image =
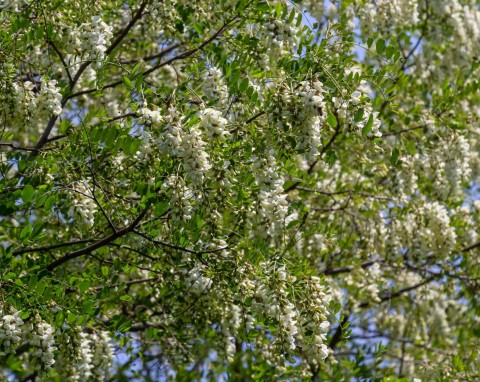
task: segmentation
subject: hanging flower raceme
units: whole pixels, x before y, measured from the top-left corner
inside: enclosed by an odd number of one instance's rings
[[[94,225],[95,219],[95,214],[97,211],[97,206],[91,189],[88,183],[89,179],[85,181],[81,181],[73,183],[72,188],[71,197],[73,202],[68,212],[69,217],[75,219],[80,225],[90,227]]]
[[[22,338],[22,327],[24,324],[23,320],[20,317],[20,312],[14,310],[13,314],[5,314],[0,304],[0,315],[3,315],[0,320],[0,353],[8,354],[14,352],[14,348],[19,344]]]

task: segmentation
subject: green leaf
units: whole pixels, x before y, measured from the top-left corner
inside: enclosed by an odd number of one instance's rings
[[[275,11],[276,16],[278,19],[281,15],[283,10],[282,6],[282,2],[280,1],[279,0],[276,4]]]
[[[131,296],[127,295],[124,295],[120,297],[120,300],[125,301],[131,301],[133,300]]]
[[[34,193],[35,190],[34,190],[33,186],[32,186],[28,184],[23,188],[21,196],[23,201],[23,202],[27,203],[31,201],[33,197]]]
[[[247,89],[249,85],[249,81],[248,78],[245,78],[240,82],[239,89],[241,92],[245,92]]]
[[[354,121],[357,122],[361,121],[363,118],[364,113],[364,109],[358,109],[355,114],[354,117]]]
[[[376,52],[381,55],[384,50],[385,46],[385,40],[381,38],[376,41]]]
[[[333,128],[336,128],[337,126],[337,118],[331,113],[329,113],[327,117],[327,121],[329,125]]]
[[[233,86],[234,85],[239,81],[241,73],[238,70],[234,72],[233,73],[230,78],[230,82]]]
[[[32,238],[35,237],[40,234],[44,226],[45,226],[46,222],[42,221],[37,223],[36,223],[33,228],[31,236]]]
[[[38,279],[36,275],[32,275],[29,280],[28,284],[28,288],[29,292],[33,291],[37,285]]]
[[[12,272],[8,272],[7,274],[3,276],[3,280],[7,281],[8,280],[12,280],[16,278],[17,276],[16,274]]]
[[[69,312],[67,315],[67,321],[70,323],[74,323],[77,319],[77,315],[73,314],[75,313]]]
[[[463,371],[465,368],[464,364],[459,354],[455,354],[452,361],[454,370],[458,372]]]
[[[89,280],[82,280],[79,285],[79,289],[81,293],[85,293],[90,287],[91,284]]]
[[[83,302],[82,311],[84,313],[91,316],[92,315],[94,314],[95,310],[95,301],[87,300]]]
[[[132,76],[136,76],[135,75],[140,67],[141,67],[142,63],[143,62],[139,62],[136,64],[135,65],[132,70],[131,73]]]
[[[397,165],[400,152],[399,151],[397,148],[394,148],[391,155],[390,162],[393,166],[395,166]]]
[[[415,142],[416,141],[410,140],[406,142],[405,146],[406,152],[410,155],[415,155],[416,151]]]
[[[109,274],[109,268],[106,266],[102,266],[101,271],[102,271],[102,275],[105,277],[107,277]]]
[[[362,130],[362,136],[366,137],[371,130],[373,126],[373,114],[370,114],[369,118],[366,124],[365,125]]]
[[[387,95],[391,93],[396,89],[397,85],[393,84],[395,85],[390,86],[387,90],[384,91],[384,94]]]
[[[45,282],[42,280],[40,280],[37,285],[36,287],[36,291],[35,291],[37,298],[43,295],[44,292],[46,287]]]
[[[63,324],[65,320],[65,314],[62,309],[56,314],[55,319],[55,326],[58,328],[62,327]]]
[[[71,122],[68,120],[64,119],[60,121],[59,131],[61,134],[65,134],[71,126]]]
[[[133,85],[131,81],[127,76],[123,76],[122,79],[123,83],[127,86],[128,89],[133,89]]]
[[[387,59],[389,59],[393,56],[395,52],[395,48],[391,46],[388,46],[385,51],[385,56],[386,54]]]
[[[124,322],[118,326],[117,330],[121,332],[125,332],[129,330],[131,327],[131,321],[127,321],[125,322]]]
[[[22,230],[20,234],[20,239],[23,240],[29,236],[33,229],[34,228],[30,225],[26,225]]]
[[[289,17],[287,21],[288,24],[292,24],[292,23],[294,20],[296,13],[295,14],[295,10],[293,7],[289,15]]]

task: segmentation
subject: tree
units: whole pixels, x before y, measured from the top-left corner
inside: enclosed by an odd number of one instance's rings
[[[480,10],[475,0],[387,0],[303,1],[217,0],[213,1],[151,0],[45,1],[5,0],[0,7],[0,216],[0,379],[57,381],[198,380],[322,380],[442,381],[479,379],[479,208],[478,193],[480,100],[479,96]]]

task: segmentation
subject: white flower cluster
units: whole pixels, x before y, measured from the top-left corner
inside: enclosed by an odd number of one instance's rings
[[[22,136],[28,128],[38,129],[43,127],[43,124],[52,114],[58,116],[62,111],[60,90],[57,86],[57,81],[43,78],[35,82],[27,81],[20,83],[14,83],[12,87],[12,94],[11,99],[6,100],[2,100],[5,104],[0,106],[0,110],[5,110],[5,116],[8,117],[7,122],[10,125],[17,125],[22,127],[23,131],[19,131],[20,135],[19,138],[24,143],[28,143],[28,134]]]
[[[419,23],[419,0],[380,0],[375,2],[363,1],[362,4],[358,9],[359,10],[358,15],[362,24],[371,28],[382,29],[391,25],[395,25],[401,28],[404,27],[408,27]],[[375,19],[375,23],[370,22]]]
[[[456,323],[463,320],[469,308],[463,302],[452,298],[446,290],[444,284],[436,283],[418,287],[409,298],[402,303],[392,305],[387,305],[379,309],[374,316],[374,324],[371,317],[367,322],[379,332],[393,338],[407,338],[419,346],[427,348],[441,344],[447,345],[447,350],[455,352],[453,347],[455,343],[452,333]],[[400,268],[395,270],[395,281],[397,290],[408,287],[417,285],[423,280],[421,275]],[[415,373],[429,375],[438,365],[434,363],[427,357],[423,360],[424,364],[420,366],[419,360],[409,358],[405,374],[412,377]],[[399,356],[402,352],[401,347],[395,347],[391,349],[394,356]],[[410,309],[409,314],[405,314],[405,309]],[[413,298],[416,304],[411,304]]]
[[[149,6],[151,13],[153,17],[158,20],[162,20],[162,27],[166,29],[160,31],[162,33],[166,32],[171,33],[176,33],[175,24],[175,20],[179,17],[178,12],[175,6],[177,5],[177,0],[165,0],[161,1],[155,0]]]
[[[29,324],[32,335],[30,342],[30,344],[37,349],[31,355],[40,361],[37,365],[38,370],[44,370],[46,371],[50,370],[55,362],[54,355],[54,351],[58,349],[55,347],[54,330],[52,326],[44,321],[39,317],[35,318],[37,322],[36,326]]]
[[[370,130],[367,135],[371,136],[382,137],[380,130],[381,122],[378,117],[379,112],[373,112],[371,105],[361,100],[362,94],[360,91],[356,90],[348,97],[332,97],[333,104],[336,110],[337,117],[348,125],[354,126],[354,130],[361,136],[364,128],[368,123],[371,117],[372,118]],[[359,122],[355,122],[354,118],[357,111],[363,107],[364,112],[362,118]]]
[[[79,224],[86,227],[92,227],[94,224],[95,214],[97,211],[97,206],[92,195],[92,191],[88,185],[89,178],[85,181],[81,181],[73,183],[71,195],[72,203],[70,208],[68,212],[69,217],[77,219]]]
[[[430,248],[437,253],[444,251],[448,253],[452,251],[456,243],[456,234],[454,229],[450,224],[450,218],[447,209],[438,202],[426,203],[419,212],[424,216],[425,222],[425,228],[423,235],[426,239],[428,238]]]
[[[303,81],[298,95],[300,96],[300,102],[303,106],[299,111],[298,115],[299,119],[298,121],[302,127],[301,133],[299,137],[299,149],[307,151],[307,157],[312,160],[316,156],[318,155],[318,147],[321,145],[320,134],[321,129],[325,120],[325,116],[326,106],[324,100],[324,95],[325,91],[321,82],[316,80],[311,83]]]
[[[200,112],[200,126],[207,131],[207,137],[213,139],[217,138],[221,140],[225,140],[228,135],[230,134],[226,128],[228,121],[227,119],[223,117],[221,112],[212,108],[206,108]]]
[[[7,355],[15,352],[15,349],[22,341],[27,343],[35,349],[30,353],[35,361],[35,367],[40,375],[51,370],[55,363],[54,352],[57,348],[55,346],[54,330],[52,326],[44,321],[40,316],[36,315],[34,320],[26,323],[22,320],[18,311],[12,311],[12,314],[3,315],[4,309],[0,305],[0,355]]]
[[[36,101],[38,105],[40,105],[51,112],[53,115],[57,116],[61,114],[62,110],[61,102],[62,98],[59,89],[56,85],[57,85],[57,80],[51,80],[47,82],[42,82],[40,93]]]
[[[330,352],[329,348],[325,345],[326,339],[326,334],[331,326],[327,319],[328,315],[328,305],[331,300],[331,296],[328,292],[318,277],[312,276],[307,282],[306,294],[300,303],[302,312],[305,312],[300,317],[299,324],[302,329],[303,336],[302,347],[309,358],[311,364],[317,364],[328,356]]]
[[[307,10],[308,10],[309,14],[319,22],[321,22],[325,14],[325,5],[323,1],[311,0],[303,0],[302,3],[303,7]]]
[[[299,30],[296,26],[296,18],[290,23],[285,20],[280,18],[275,15],[275,10],[264,15],[265,22],[261,26],[257,32],[257,38],[264,43],[267,48],[267,55],[274,59],[294,51],[297,47],[299,42]],[[279,0],[273,4],[273,8],[275,9],[277,3],[281,2],[283,6],[287,6],[285,2]],[[302,17],[297,15],[296,17]]]
[[[81,25],[79,32],[81,43],[80,48],[87,53],[90,58],[98,58],[100,61],[104,58],[107,46],[113,35],[113,27],[105,23],[100,16],[93,16],[90,23],[85,23]]]
[[[430,153],[416,154],[414,158],[417,171],[419,175],[433,180],[433,186],[435,194],[441,198],[445,198],[454,193],[462,193],[461,183],[470,177],[471,171],[469,160],[470,146],[467,140],[461,135],[454,135],[440,141]]]
[[[261,264],[267,276],[267,281],[260,284],[258,291],[259,296],[263,302],[263,308],[267,317],[278,321],[278,331],[275,335],[275,339],[274,344],[280,348],[291,351],[296,349],[295,338],[298,332],[297,323],[297,312],[295,307],[292,303],[287,288],[287,282],[293,282],[295,278],[287,274],[285,266],[279,266],[270,267],[265,263]]]
[[[411,34],[415,37],[406,51],[415,46],[421,33],[419,27],[428,20],[428,25],[435,25],[435,30],[429,31],[429,43],[422,43],[413,56],[415,63],[415,70],[421,81],[440,84],[446,78],[451,78],[457,71],[470,66],[471,62],[477,57],[480,46],[480,11],[475,1],[448,0],[437,0],[431,3],[426,3],[420,0],[383,0],[374,2],[366,0],[355,0],[348,9],[355,9],[360,22],[359,26],[363,35],[370,36],[379,33],[386,39],[394,39],[397,28],[410,29],[416,28],[417,32]],[[450,39],[445,39],[444,35],[449,35]]]
[[[282,86],[275,88],[273,96],[275,101],[272,107],[271,113],[278,128],[284,131],[293,131],[297,136],[298,145],[297,149],[301,152],[305,152],[308,159],[314,159],[318,154],[318,148],[321,144],[321,131],[327,113],[325,101],[325,94],[326,92],[322,83],[316,79],[313,81],[302,81],[299,86],[299,89],[289,89]]]
[[[20,12],[22,11],[24,7],[28,5],[28,2],[25,0],[1,0],[0,3],[0,10],[8,12]]]
[[[282,180],[279,180],[274,183],[274,187],[269,189],[264,189],[260,191],[258,196],[260,203],[259,215],[265,220],[268,227],[266,233],[272,236],[280,232],[287,222],[286,219],[288,212],[288,203],[286,199],[287,195],[283,193],[284,188]]]
[[[143,105],[138,111],[139,118],[138,121],[141,124],[153,125],[153,126],[157,127],[161,126],[164,120],[163,116],[161,114],[159,109],[155,109],[151,110],[145,105]]]
[[[355,290],[355,294],[348,296],[353,300],[353,304],[357,304],[361,302],[374,303],[376,304],[381,302],[380,293],[380,286],[386,282],[382,275],[379,263],[375,263],[368,268],[359,268],[353,272],[349,273],[344,280],[345,284],[351,287]]]
[[[165,180],[161,187],[163,191],[168,192],[170,196],[169,206],[170,210],[170,215],[174,221],[188,221],[192,218],[194,210],[193,205],[196,199],[193,190],[186,186],[184,179],[178,176],[173,175]]]
[[[22,337],[22,327],[24,323],[20,316],[19,317],[20,312],[15,311],[11,314],[3,315],[0,320],[0,355],[6,352],[6,354],[12,353],[14,351],[14,347],[21,341]],[[3,310],[0,305],[0,317],[3,313]]]
[[[265,231],[258,233],[271,236],[279,234],[291,219],[288,215],[288,207],[287,196],[284,192],[284,181],[279,176],[275,158],[272,150],[265,158],[252,157],[253,164],[252,165],[253,171],[256,177],[256,181],[260,188],[258,199],[259,202],[256,214],[263,223]]]
[[[459,243],[462,243],[461,247],[466,247],[474,244],[478,242],[478,231],[476,219],[478,215],[477,209],[475,207],[475,200],[472,206],[463,205],[459,206],[455,209],[452,212],[451,220],[457,220],[456,229]]]
[[[93,358],[92,362],[94,366],[93,369],[93,379],[96,381],[105,381],[108,373],[113,361],[114,357],[114,353],[109,334],[104,331],[97,333],[95,332],[90,335],[92,343],[94,344],[94,349]]]
[[[417,167],[414,158],[407,156],[402,156],[400,159],[399,171],[392,175],[392,192],[394,195],[398,195],[400,201],[404,202],[408,202],[408,197],[415,195],[418,190],[418,178],[416,172],[415,173]]]
[[[134,156],[135,159],[141,160],[145,160],[154,150],[154,148],[152,142],[152,138],[150,133],[145,131],[141,131],[137,137],[137,138],[141,140],[141,143],[137,151]],[[122,158],[122,162],[124,158]]]
[[[415,211],[410,212],[400,221],[393,220],[393,229],[390,233],[390,239],[396,248],[397,252],[401,253],[408,249],[408,254],[414,256],[425,256],[425,254],[432,253],[440,258],[444,258],[450,254],[455,247],[457,238],[456,233],[450,222],[450,218],[447,210],[445,206],[436,201],[431,203],[426,202]]]
[[[35,86],[32,82],[26,81],[22,84],[17,83],[13,84],[16,95],[15,107],[16,109],[15,111],[19,116],[29,118],[37,107],[37,102],[36,96],[34,92]]]
[[[234,336],[238,331],[241,326],[242,322],[242,310],[238,305],[232,304],[230,305],[225,305],[221,316],[223,318],[221,326],[223,334],[225,341],[225,351],[226,357],[229,361],[233,363],[236,350],[235,343],[235,338]]]
[[[222,72],[219,68],[212,67],[208,69],[208,70],[203,80],[202,91],[205,97],[209,102],[213,100],[218,100],[219,106],[225,106],[228,102],[228,88],[224,80]]]
[[[161,154],[176,157],[182,159],[183,168],[191,182],[198,187],[203,183],[205,174],[211,167],[209,160],[209,155],[205,152],[204,147],[206,144],[203,139],[200,131],[196,125],[190,127],[188,131],[185,130],[180,121],[180,113],[173,107],[168,109],[168,113],[164,118],[162,133],[158,139],[159,149]]]
[[[184,271],[189,274],[187,274],[187,284],[191,292],[198,296],[204,293],[210,287],[211,287],[213,282],[212,279],[206,276],[204,267],[201,264],[195,263],[194,267],[189,271]]]
[[[457,43],[452,44],[442,39],[443,31],[439,33],[432,33],[432,45],[422,46],[423,57],[418,60],[419,66],[425,73],[426,79],[430,75],[434,81],[439,78],[442,79],[462,68],[468,67],[472,61],[476,60],[480,47],[480,11],[475,1],[443,0],[437,0],[431,10],[431,17],[441,20],[442,24],[452,34],[451,39]],[[438,45],[445,47],[440,52],[438,49]]]
[[[78,352],[78,357],[76,360],[76,369],[78,381],[84,381],[89,380],[92,376],[92,371],[94,367],[93,362],[93,352],[95,347],[95,343],[91,341],[90,337],[88,333],[81,332],[79,333],[80,341]]]
[[[286,21],[277,19],[272,19],[264,25],[267,29],[269,31],[264,34],[269,39],[271,43],[279,47],[282,53],[285,53],[291,50],[295,49],[298,43],[298,29],[293,25],[287,23]]]
[[[69,328],[59,336],[63,336],[62,341],[59,342],[60,348],[57,370],[62,375],[68,376],[69,380],[81,382],[86,381],[106,381],[108,373],[113,362],[114,354],[109,334],[103,331],[97,332],[83,332],[79,326],[74,328]]]

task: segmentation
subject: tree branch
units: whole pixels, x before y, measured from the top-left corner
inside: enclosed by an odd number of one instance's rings
[[[131,21],[127,25],[117,38],[110,46],[106,51],[107,55],[111,53],[120,43],[125,37],[138,20],[140,19],[147,4],[145,0],[141,5],[139,9]],[[31,154],[30,157],[33,157],[37,155],[39,150],[47,143],[50,133],[58,118],[58,116],[52,115],[50,118],[44,131]],[[71,81],[70,80],[70,84],[68,94],[72,91],[82,74],[86,69],[94,60],[88,60],[82,64]],[[62,99],[61,104],[62,108],[64,107],[70,98],[70,97],[66,95]]]
[[[63,243],[60,243],[47,246],[38,247],[26,248],[12,252],[12,255],[20,255],[25,253],[38,252],[47,252],[51,250],[68,246],[71,246],[79,244],[83,244],[95,241],[94,239],[86,239],[82,240],[75,240]]]
[[[184,59],[192,55],[201,50],[213,41],[218,37],[227,29],[228,29],[233,22],[241,17],[237,15],[225,23],[219,30],[206,40],[197,47],[176,56],[164,62],[158,64],[142,73],[143,76],[146,77],[153,72],[161,67],[168,65],[175,61]]]
[[[65,255],[62,257],[54,261],[47,266],[47,270],[51,271],[62,264],[71,260],[82,256],[102,247],[127,234],[134,231],[136,227],[147,213],[150,206],[147,206],[130,225],[118,231],[107,237],[97,241],[91,245]]]
[[[343,327],[348,321],[349,315],[344,315],[343,318],[336,329],[329,343],[329,348],[333,350],[334,350],[338,343],[341,341],[342,337]]]
[[[405,293],[415,290],[429,283],[437,278],[439,278],[435,276],[432,276],[419,283],[409,287],[404,288],[392,293],[390,293],[382,297],[380,303],[390,301],[395,298],[399,297]],[[359,307],[364,308],[370,306],[370,302],[364,302],[359,305]]]
[[[69,80],[69,81],[70,87],[73,82],[68,66],[62,54],[58,48],[56,46],[53,41],[49,39],[47,42],[53,49],[56,53],[62,63],[63,66]]]

